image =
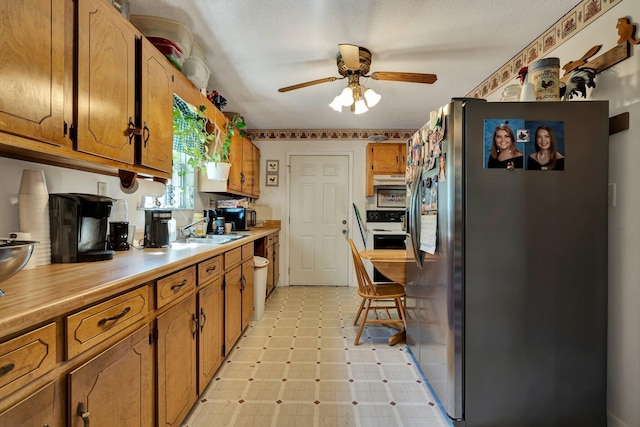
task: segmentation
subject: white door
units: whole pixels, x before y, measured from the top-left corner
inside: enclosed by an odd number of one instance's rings
[[[348,250],[349,174],[349,157],[345,155],[291,155],[290,182],[290,223],[289,227],[290,285],[331,285],[348,286],[348,266],[349,254]]]

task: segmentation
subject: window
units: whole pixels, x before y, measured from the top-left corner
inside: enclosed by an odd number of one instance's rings
[[[178,209],[185,209],[194,210],[195,175],[193,168],[188,165],[189,157],[184,151],[185,147],[192,146],[199,143],[197,135],[191,135],[183,131],[189,127],[186,122],[186,118],[195,118],[195,114],[188,104],[174,94],[173,113],[173,123],[174,129],[183,130],[178,132],[174,131],[173,140],[173,168],[172,177],[167,184],[166,189],[166,204]]]

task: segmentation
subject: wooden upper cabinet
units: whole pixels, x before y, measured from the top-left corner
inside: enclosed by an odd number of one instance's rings
[[[370,169],[374,174],[405,174],[405,166],[404,162],[405,156],[405,144],[387,143],[373,143],[367,145],[368,151],[368,157]]]
[[[2,89],[0,100],[0,132],[54,144],[70,146],[71,141],[65,132],[65,96],[72,97],[72,91],[65,77],[71,74],[71,63],[64,63],[72,59],[71,52],[66,50],[69,45],[65,43],[66,36],[72,36],[73,21],[65,13],[66,0],[3,0],[0,4],[0,15],[2,19],[0,26],[0,59],[0,85]]]
[[[78,48],[77,63],[77,135],[76,150],[129,164],[134,163],[134,145],[133,136],[127,130],[135,126],[135,53],[136,33],[131,25],[124,21],[117,11],[109,2],[100,0],[84,0],[77,2],[77,44]]]
[[[146,38],[141,37],[141,76],[139,84],[141,85],[141,113],[137,124],[142,130],[142,134],[138,138],[139,149],[137,163],[150,168],[170,173],[172,169],[172,152],[173,138],[172,121],[173,91],[172,87],[173,83],[174,68],[166,59]]]
[[[253,145],[253,153],[252,164],[253,162],[252,171],[252,178],[253,176],[252,185],[252,193],[255,198],[259,198],[260,192],[260,151],[257,146]]]
[[[373,181],[373,175],[380,174],[405,174],[406,162],[406,143],[371,143],[367,145],[367,181],[366,196],[374,196]]]
[[[243,138],[239,136],[239,132],[235,132],[231,139],[231,151],[230,155],[231,161],[231,166],[228,179],[227,190],[241,193],[243,190],[243,185],[242,181],[243,177],[243,156],[244,152],[243,143]]]
[[[249,139],[243,139],[242,144],[243,149],[242,174],[242,193],[253,194],[253,183],[254,179],[253,164],[253,150],[254,146]]]
[[[249,139],[240,137],[237,132],[232,138],[231,165],[227,187],[227,191],[252,197],[258,197],[259,193],[259,183],[258,179],[259,169],[259,151]],[[256,154],[258,158],[257,162],[253,160]],[[257,163],[257,169],[255,169]]]

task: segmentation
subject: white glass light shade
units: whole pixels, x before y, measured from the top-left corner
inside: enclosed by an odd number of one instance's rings
[[[337,95],[330,104],[328,104],[332,109],[338,112],[341,112],[342,110],[342,106],[343,106],[341,98],[340,100],[340,95]]]
[[[350,106],[353,104],[354,100],[353,92],[352,88],[348,87],[346,87],[341,93],[339,96],[343,106]]]
[[[378,94],[371,89],[367,88],[364,93],[364,97],[369,108],[373,107],[374,106],[380,101],[381,97],[382,96]]]
[[[354,114],[360,114],[364,113],[368,111],[368,109],[365,103],[364,99],[361,99],[357,101],[356,100],[355,105]]]

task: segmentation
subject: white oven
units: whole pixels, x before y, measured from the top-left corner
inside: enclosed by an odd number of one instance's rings
[[[366,249],[405,249],[405,244],[406,234],[404,227],[405,210],[368,210],[366,213],[367,222]],[[365,266],[369,275],[374,283],[389,283],[391,281],[379,272],[370,262],[366,262]]]

